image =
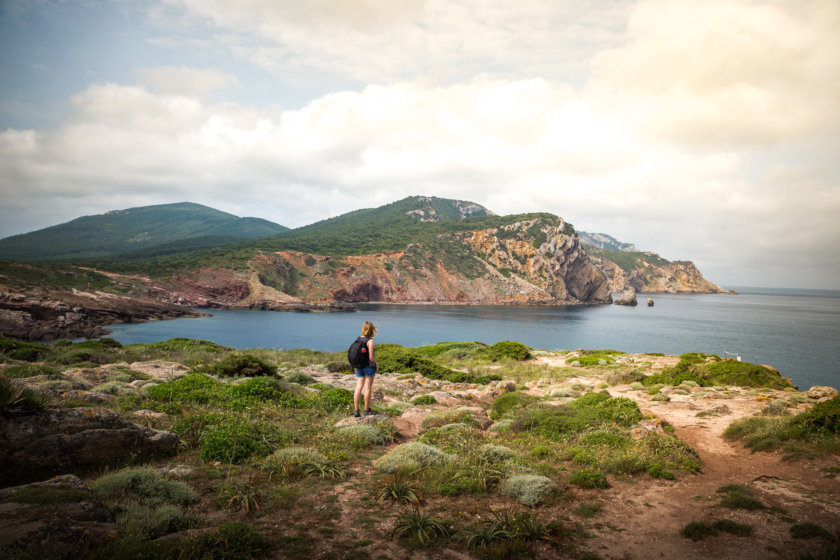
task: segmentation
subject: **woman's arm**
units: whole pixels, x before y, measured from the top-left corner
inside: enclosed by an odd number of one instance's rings
[[[374,343],[373,339],[369,339],[367,343],[368,348],[369,352],[369,359],[370,363],[374,365],[376,374],[378,372],[378,366],[376,363],[374,352]]]

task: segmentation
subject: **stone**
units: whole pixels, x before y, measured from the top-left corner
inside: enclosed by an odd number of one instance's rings
[[[485,430],[491,425],[493,424],[493,421],[489,419],[486,410],[480,407],[471,407],[461,406],[456,408],[456,410],[461,411],[465,411],[469,412],[474,419],[478,422],[480,429]]]
[[[67,409],[49,409],[40,413],[9,416],[0,425],[0,449],[4,450],[0,458],[0,470],[9,469],[23,474],[29,472],[52,471],[68,466],[97,465],[106,464],[132,456],[155,454],[174,450],[178,444],[178,437],[170,432],[154,430],[131,422],[116,412],[102,408],[71,408]]]
[[[128,366],[131,370],[143,373],[155,379],[169,380],[178,375],[189,373],[189,368],[182,364],[175,362],[171,362],[160,360],[143,362],[136,362],[132,363]]]
[[[45,481],[0,490],[0,520],[0,549],[16,558],[19,552],[21,558],[38,557],[47,558],[56,557],[69,558],[86,556],[95,544],[116,533],[116,528],[110,511],[90,494],[87,486],[75,475],[61,475]],[[21,491],[29,488],[38,488],[57,491],[55,502],[47,504],[26,503],[26,498],[16,503],[15,496]]]
[[[832,387],[822,386],[812,386],[805,394],[809,399],[820,400],[826,400],[834,397],[838,395],[838,391]]]
[[[459,399],[446,392],[442,391],[434,391],[428,394],[433,397],[434,397],[437,403],[447,406],[455,406],[461,403]]]
[[[631,286],[627,286],[622,293],[613,303],[617,305],[636,306],[638,302],[637,302],[635,289]]]
[[[167,415],[166,413],[154,411],[146,409],[133,411],[132,416],[139,418],[146,419],[157,419],[166,417]]]
[[[158,469],[162,475],[177,478],[184,478],[190,476],[196,472],[196,469],[187,465],[169,465]]]
[[[651,298],[647,298],[647,306],[652,307],[654,306],[654,300]]]

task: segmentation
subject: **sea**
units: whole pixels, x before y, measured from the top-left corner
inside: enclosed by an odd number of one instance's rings
[[[360,304],[358,313],[296,313],[249,310],[211,311],[212,317],[190,318],[108,326],[112,337],[124,344],[147,343],[178,337],[208,340],[239,349],[261,348],[278,349],[306,348],[323,351],[345,351],[368,319],[380,328],[375,341],[413,347],[444,341],[478,341],[490,344],[509,339],[543,350],[612,349],[630,353],[657,352],[677,355],[688,352],[701,352],[775,367],[803,390],[815,385],[840,386],[840,291],[733,287],[739,294],[638,294],[638,307],[611,305],[557,306],[400,305],[380,304]],[[646,306],[647,297],[654,299],[654,307]]]

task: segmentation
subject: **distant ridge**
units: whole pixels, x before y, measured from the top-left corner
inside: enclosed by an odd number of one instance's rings
[[[223,245],[240,240],[267,237],[289,230],[284,226],[259,218],[243,218],[195,203],[184,202],[140,207],[111,211],[104,214],[81,217],[66,223],[23,234],[13,236],[0,240],[0,259],[24,261],[53,260],[78,260],[104,257],[128,253],[159,246],[163,247],[187,241],[186,246],[198,247]]]
[[[581,242],[584,246],[590,246],[613,251],[634,252],[639,252],[633,243],[626,243],[619,241],[615,238],[607,234],[601,233],[592,233],[581,231],[577,231]]]

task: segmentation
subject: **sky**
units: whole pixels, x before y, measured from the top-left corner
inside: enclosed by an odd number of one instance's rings
[[[115,209],[185,201],[296,227],[360,208],[376,207],[415,194],[474,201],[500,214],[551,211],[584,231],[605,233],[672,260],[693,260],[705,277],[721,285],[840,289],[840,17],[838,0],[705,0],[699,3],[674,0],[307,0],[0,0],[0,238]]]

